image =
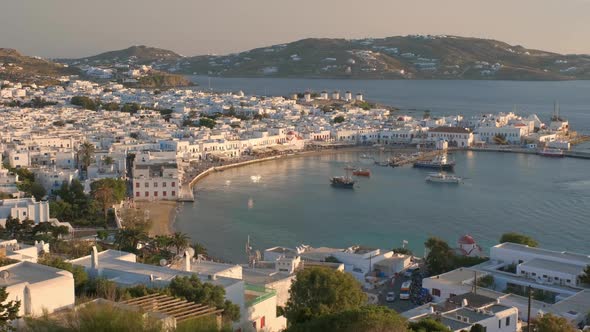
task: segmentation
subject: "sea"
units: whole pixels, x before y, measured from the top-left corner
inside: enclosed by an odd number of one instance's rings
[[[533,236],[543,248],[590,253],[587,239],[590,235],[590,160],[564,158],[558,159],[529,155],[469,151],[454,153],[452,157],[456,162],[455,174],[465,179],[462,185],[429,184],[424,180],[429,172],[409,166],[396,168],[375,166],[360,156],[361,151],[299,157],[250,165],[212,174],[195,185],[195,203],[181,203],[174,227],[207,247],[211,255],[228,262],[246,263],[245,249],[248,236],[253,247],[259,250],[275,246],[293,247],[302,244],[343,248],[358,245],[388,249],[401,246],[404,240],[418,256],[424,253],[424,241],[431,236],[442,237],[452,246],[462,234],[471,234],[485,250],[496,243],[503,232],[514,231]],[[537,113],[544,121],[552,114],[554,101],[559,100],[561,114],[568,118],[573,129],[590,134],[590,82],[580,81],[557,82],[453,81],[375,81],[276,79],[237,79],[192,77],[202,88],[209,87],[217,91],[239,91],[259,95],[288,95],[294,92],[312,90],[363,92],[365,99],[420,113],[426,110],[439,115],[462,113],[467,116],[482,113],[512,111],[515,105],[519,113]],[[371,178],[359,178],[355,190],[333,188],[329,183],[329,177],[343,174],[346,165],[357,165],[371,168]],[[375,159],[387,158],[386,153],[372,152]],[[587,144],[578,149],[590,150]]]

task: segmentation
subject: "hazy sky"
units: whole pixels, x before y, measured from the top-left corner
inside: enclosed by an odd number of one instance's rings
[[[528,47],[564,53],[590,53],[590,0],[370,0],[303,0],[295,1],[273,0],[3,0],[0,9],[0,47],[16,48],[25,54],[49,57],[80,57],[141,44],[169,49],[184,55],[213,53],[222,54],[310,37],[336,37],[347,38],[380,37],[411,34],[448,34],[492,38]]]

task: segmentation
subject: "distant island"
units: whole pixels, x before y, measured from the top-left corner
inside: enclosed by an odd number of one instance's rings
[[[451,36],[411,35],[372,39],[305,39],[285,44],[275,45],[227,55],[213,55],[183,56],[169,50],[145,46],[136,46],[78,59],[57,59],[53,61],[21,56],[18,62],[14,58],[8,59],[8,63],[31,63],[21,69],[20,78],[28,73],[35,77],[54,78],[59,75],[77,73],[88,79],[99,80],[117,80],[129,86],[149,88],[162,88],[191,85],[184,75],[197,75],[227,77],[327,78],[354,79],[459,79],[484,80],[590,80],[590,55],[566,55],[510,45],[497,40]],[[0,57],[4,67],[0,66],[0,79],[15,76],[14,70],[6,72],[7,60]],[[8,49],[0,49],[0,55]]]

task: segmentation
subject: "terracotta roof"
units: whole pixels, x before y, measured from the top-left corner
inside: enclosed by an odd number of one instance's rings
[[[472,236],[465,234],[467,235],[462,236],[458,241],[459,244],[474,244],[476,243]]]
[[[429,130],[432,132],[451,133],[464,133],[466,134],[472,132],[468,129],[459,127],[439,127]]]

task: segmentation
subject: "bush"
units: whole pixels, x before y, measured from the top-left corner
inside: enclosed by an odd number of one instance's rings
[[[99,103],[96,102],[90,98],[86,96],[75,96],[70,99],[70,103],[73,105],[80,106],[86,109],[96,111],[98,108]]]

